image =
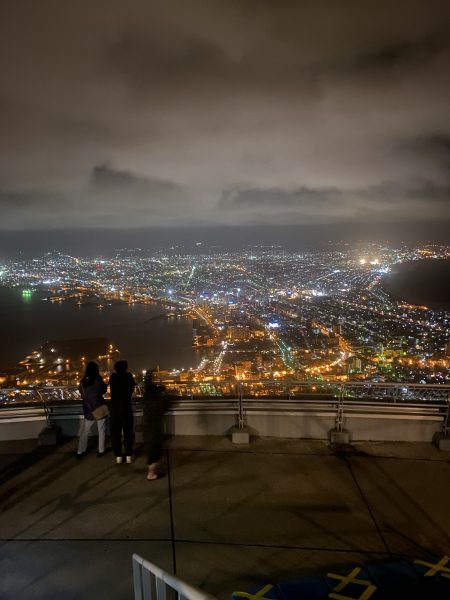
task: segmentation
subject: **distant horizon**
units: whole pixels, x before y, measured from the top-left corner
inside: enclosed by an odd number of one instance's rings
[[[177,246],[200,248],[197,244],[239,250],[245,247],[255,245],[278,245],[287,250],[298,250],[326,248],[329,244],[350,243],[387,243],[391,245],[414,244],[450,244],[450,222],[444,220],[438,224],[434,222],[394,223],[347,223],[323,225],[297,225],[251,226],[245,225],[231,226],[177,227],[111,228],[86,227],[82,228],[19,230],[0,230],[0,259],[9,258],[22,253],[26,255],[51,251],[73,252],[82,255],[107,254],[121,248],[133,248],[140,247],[145,250],[153,250],[164,247]]]

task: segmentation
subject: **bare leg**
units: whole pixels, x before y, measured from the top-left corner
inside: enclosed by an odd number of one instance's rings
[[[155,462],[148,465],[148,467],[147,480],[152,481],[152,480],[156,480],[158,477],[157,468],[158,464],[159,463]]]

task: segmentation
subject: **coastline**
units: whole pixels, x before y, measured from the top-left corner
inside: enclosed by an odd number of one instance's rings
[[[396,300],[419,306],[426,306],[434,310],[450,311],[450,292],[448,284],[450,280],[450,259],[425,259],[401,263],[393,266],[391,272],[383,277],[382,285],[385,291]]]

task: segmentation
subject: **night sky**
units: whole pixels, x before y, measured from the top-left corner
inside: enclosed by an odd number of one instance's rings
[[[260,227],[290,225],[341,228],[405,224],[417,229],[426,221],[427,235],[439,231],[450,217],[450,7],[449,1],[331,1],[171,0],[160,1],[86,0],[2,0],[0,11],[0,184],[1,230],[60,230],[86,228],[194,228],[223,226]]]

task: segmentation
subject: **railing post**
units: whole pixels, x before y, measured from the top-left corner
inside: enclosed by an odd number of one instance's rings
[[[336,424],[336,428],[339,433],[343,432],[344,414],[344,409],[343,405],[344,395],[344,385],[341,385],[339,389],[338,404],[337,411]]]
[[[46,421],[46,425],[40,432],[38,436],[38,445],[43,446],[55,446],[59,442],[61,434],[61,428],[57,426],[52,424],[50,417],[50,410],[40,389],[35,389],[38,396],[42,403],[43,408]]]
[[[46,421],[46,424],[47,428],[51,428],[51,424],[49,412],[49,409],[41,391],[41,390],[37,389],[35,390],[42,404],[43,410],[44,408],[44,413]]]
[[[156,580],[156,600],[166,600],[166,585],[165,583],[162,579],[158,578]]]
[[[216,600],[212,596],[184,582],[176,576],[170,574],[154,564],[144,559],[137,554],[133,554],[132,560],[133,570],[134,596],[134,600],[175,600],[175,598],[189,600]]]
[[[134,600],[143,600],[142,585],[142,565],[133,557],[132,563],[133,577]]]
[[[238,422],[237,427],[232,427],[231,432],[232,443],[239,444],[248,444],[250,440],[250,434],[248,429],[245,425],[245,422],[243,406],[243,383],[239,381],[238,386]]]
[[[243,406],[242,402],[243,398],[243,385],[241,381],[239,384],[238,411],[238,426],[241,431],[244,427],[244,423]]]
[[[450,450],[450,396],[448,396],[447,399],[446,413],[444,418],[441,432],[437,432],[434,436],[433,441],[438,446],[439,450],[449,452]]]
[[[450,435],[450,396],[448,396],[447,401],[447,409],[446,414],[443,425],[443,433],[444,437],[449,437]]]
[[[338,399],[336,419],[336,426],[330,433],[330,440],[331,444],[340,445],[345,445],[349,444],[350,439],[349,432],[344,429],[344,404],[345,388],[345,384],[341,384],[339,388],[338,395]]]

